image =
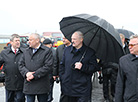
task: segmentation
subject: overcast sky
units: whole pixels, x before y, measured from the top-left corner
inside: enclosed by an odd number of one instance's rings
[[[116,28],[123,28],[131,31],[137,34],[138,34],[138,11],[137,13],[138,7],[138,1],[136,0],[0,0],[0,35],[3,34],[11,34],[16,33],[21,34],[28,33],[32,33],[36,32],[40,34],[50,31],[51,32],[56,31],[60,31],[59,27],[59,23],[62,18],[68,16],[76,15],[77,14],[86,13],[92,15],[96,15],[104,19],[110,23]]]

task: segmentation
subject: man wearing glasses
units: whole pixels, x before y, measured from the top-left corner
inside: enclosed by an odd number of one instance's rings
[[[130,54],[128,54],[120,58],[119,65],[120,69],[119,67],[118,74],[116,87],[115,102],[138,102],[138,35],[132,35],[130,38],[129,46]]]

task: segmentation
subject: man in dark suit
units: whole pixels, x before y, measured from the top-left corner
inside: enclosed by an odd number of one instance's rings
[[[119,66],[117,80],[115,95],[115,102],[138,102],[138,35],[132,35],[130,38],[129,46],[130,54],[128,54],[120,58],[119,62]]]
[[[52,48],[53,44],[51,40],[49,39],[45,39],[43,42],[44,46],[49,47],[51,49],[53,56],[53,60],[54,58],[53,62],[54,61],[53,64],[53,65],[49,74],[50,82],[50,91],[48,95],[48,99],[47,102],[52,102],[53,98],[53,93],[54,81],[53,74],[53,70],[55,66],[54,67],[55,63],[54,65],[55,62],[56,64],[56,50]]]
[[[57,47],[56,52],[56,61],[55,59],[56,62],[54,64],[53,71],[53,75],[54,81],[55,79],[58,84],[59,80],[59,71],[60,61],[62,60],[63,54],[65,48],[71,45],[71,42],[67,39],[64,37],[63,38],[63,44]],[[66,100],[63,94],[61,92],[60,101],[60,102],[64,102]]]
[[[24,49],[20,47],[20,38],[18,34],[14,34],[12,35],[11,36],[10,41],[11,46],[6,48],[6,49],[3,50],[0,54],[0,68],[3,64],[3,71],[5,74],[5,81],[6,97],[6,102],[25,102],[25,96],[22,91],[23,91],[23,82],[24,82],[23,78],[18,69],[18,62],[24,51]]]
[[[35,96],[37,96],[38,101],[41,102],[47,102],[48,96],[48,94],[50,90],[49,73],[52,67],[53,63],[53,56],[52,52],[50,48],[46,47],[42,44],[40,42],[40,35],[36,33],[32,33],[34,34],[29,35],[29,48],[28,48],[24,51],[23,55],[20,60],[19,63],[19,68],[20,72],[25,79],[24,83],[24,87],[23,91],[26,95],[27,99],[27,102],[35,102]]]
[[[98,64],[97,63],[95,54],[94,50],[93,50],[85,45],[83,42],[83,36],[82,32],[78,31],[77,31],[73,33],[71,38],[72,40],[72,45],[66,48],[64,51],[63,57],[60,63],[60,70],[59,74],[61,82],[61,91],[65,97],[69,100],[63,101],[66,102],[91,102],[91,98],[92,84],[92,79],[91,81],[92,74],[98,70],[99,70]],[[82,59],[81,61],[79,60]],[[82,56],[83,55],[85,56]]]
[[[122,43],[125,54],[129,54],[130,52],[128,47],[128,43],[126,39],[125,38],[124,34],[120,33],[120,36]]]

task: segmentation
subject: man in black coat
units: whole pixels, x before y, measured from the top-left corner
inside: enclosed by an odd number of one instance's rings
[[[24,82],[23,78],[18,69],[18,62],[20,58],[23,53],[24,48],[20,48],[20,38],[18,34],[13,34],[10,39],[11,43],[11,47],[9,47],[4,50],[0,53],[0,66],[4,65],[3,66],[3,71],[5,74],[5,81],[6,97],[6,102],[25,102],[25,96],[22,91],[23,89],[23,82]]]
[[[54,81],[55,79],[58,84],[59,80],[59,69],[60,63],[62,59],[64,50],[65,48],[71,45],[71,42],[67,39],[64,37],[63,38],[63,44],[57,47],[56,52],[56,61],[55,59],[56,62],[54,64],[53,71],[53,75]],[[67,98],[66,100],[66,96],[65,98],[64,96],[61,92],[60,98],[60,102],[66,102]]]
[[[128,43],[126,39],[125,38],[124,34],[120,33],[120,36],[122,43],[124,51],[125,54],[129,54],[130,52],[128,47]]]
[[[43,42],[44,46],[45,46],[51,49],[52,50],[53,58],[54,59],[53,65],[50,72],[49,76],[50,80],[50,91],[48,95],[48,99],[47,102],[52,102],[53,98],[53,91],[54,81],[53,74],[53,70],[55,66],[54,67],[55,64],[54,63],[56,63],[56,50],[52,48],[53,43],[52,42],[50,39],[45,39]]]
[[[117,63],[111,62],[105,62],[100,60],[99,65],[100,65],[102,69],[103,81],[103,94],[105,101],[106,102],[114,102],[115,90],[116,81],[117,75],[118,70],[119,66]]]
[[[132,35],[130,38],[129,46],[130,54],[128,54],[120,58],[119,63],[119,68],[118,72],[116,88],[115,95],[115,102],[138,102],[138,35]]]
[[[39,102],[47,102],[48,96],[48,94],[50,90],[49,73],[52,67],[53,63],[53,55],[51,49],[48,49],[50,48],[44,46],[44,45],[40,43],[40,35],[35,33],[32,33],[34,34],[29,35],[29,48],[28,48],[24,51],[23,55],[20,60],[19,63],[19,68],[20,72],[25,79],[24,84],[23,92],[25,93],[27,98],[27,102],[35,102],[35,97],[36,95]]]
[[[92,74],[98,70],[99,70],[98,64],[97,63],[95,54],[94,50],[91,49],[84,45],[83,40],[83,36],[82,32],[78,31],[77,31],[75,32],[74,32],[71,38],[72,40],[72,45],[68,47],[64,50],[63,58],[61,62],[60,63],[60,72],[59,72],[61,84],[61,91],[65,96],[68,100],[65,101],[68,102],[91,102],[91,96],[92,86],[92,82],[91,77],[92,79]],[[85,54],[83,57],[81,56],[84,54],[85,52]],[[79,60],[82,58],[82,60],[82,61]]]

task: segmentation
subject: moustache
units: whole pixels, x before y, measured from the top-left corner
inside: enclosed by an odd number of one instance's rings
[[[73,41],[72,44],[75,44]]]

